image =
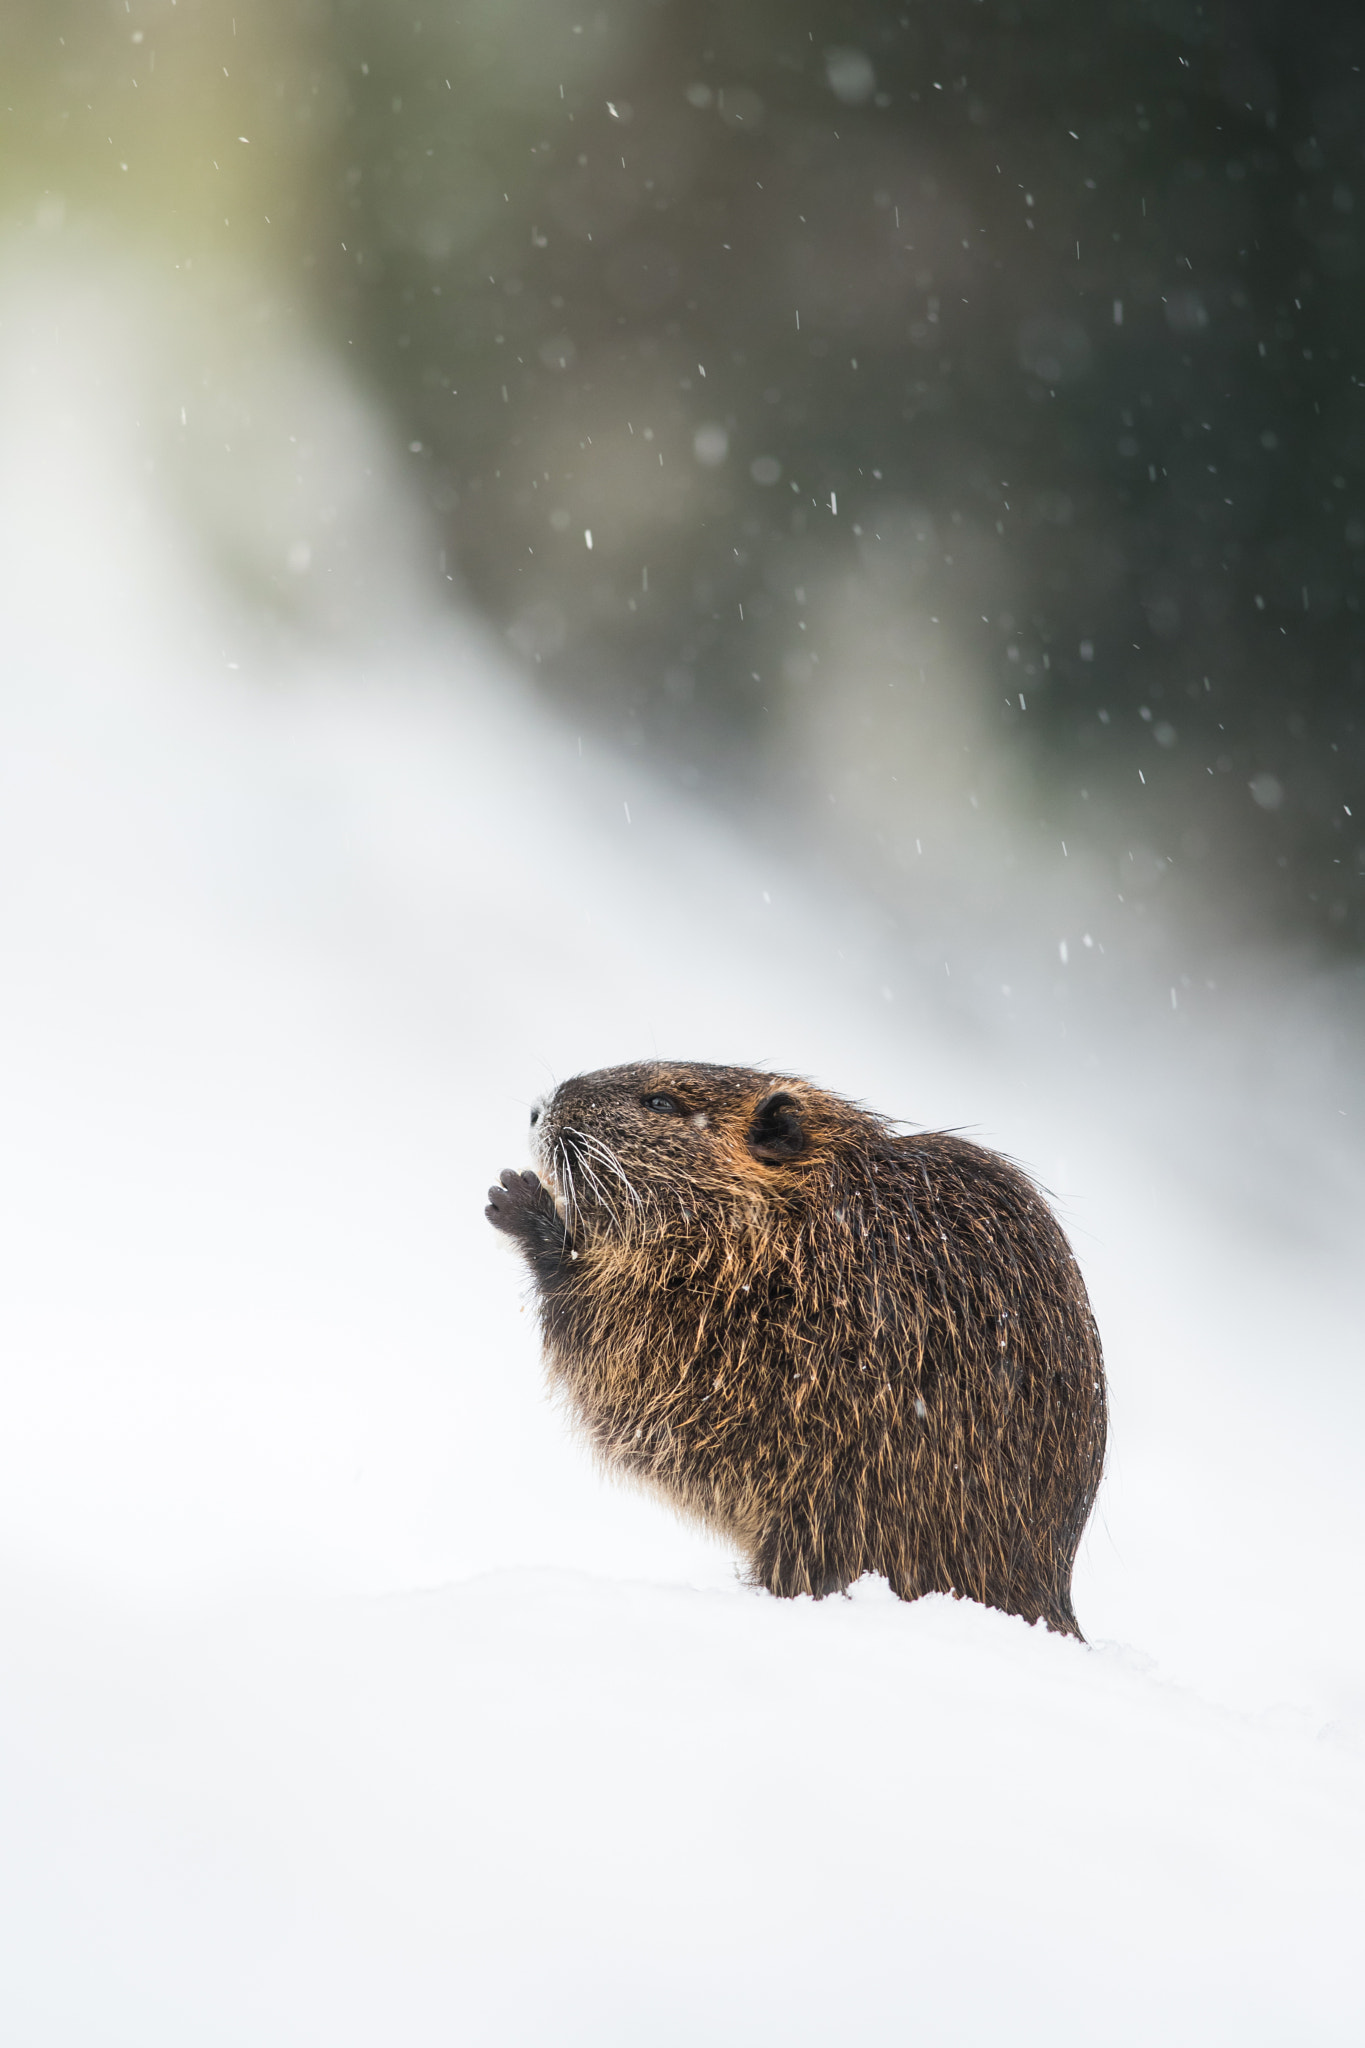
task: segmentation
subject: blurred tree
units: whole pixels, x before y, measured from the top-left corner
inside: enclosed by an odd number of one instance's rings
[[[821,583],[881,548],[881,572],[967,638],[1009,744],[1032,754],[1056,817],[1122,848],[1136,832],[1168,858],[1240,871],[1264,911],[1359,942],[1365,938],[1365,648],[1365,388],[1358,339],[1365,134],[1365,17],[1353,0],[1293,9],[1281,0],[839,0],[623,0],[601,8],[570,0],[341,0],[335,19],[353,100],[340,169],[356,337],[420,441],[430,498],[470,583],[525,657],[632,739],[743,778],[812,674],[804,621]]]
[[[388,402],[453,564],[544,684],[687,775],[741,792],[763,764],[821,800],[825,758],[810,736],[839,730],[882,776],[882,807],[900,802],[936,691],[972,694],[975,742],[1020,766],[1050,824],[1114,858],[1198,871],[1282,925],[1365,946],[1365,370],[1358,339],[1365,205],[1365,11],[1345,0],[789,0],[10,0],[0,19],[0,200],[99,211],[136,225],[184,267],[227,252],[307,299]],[[852,716],[850,619],[877,616],[911,682],[940,629],[959,654],[885,717],[866,693]]]
[[[321,170],[322,145],[345,110],[345,82],[327,51],[328,9],[309,0],[274,6],[267,0],[8,0],[0,14],[0,205],[12,221],[38,202],[131,231],[178,263],[223,253],[268,261],[273,254],[312,264],[315,244],[334,242],[313,211],[315,201],[331,209]]]

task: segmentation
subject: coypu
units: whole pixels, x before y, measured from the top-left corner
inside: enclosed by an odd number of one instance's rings
[[[945,1132],[902,1136],[876,1114],[802,1080],[729,1067],[658,1061],[587,1074],[561,1084],[531,1118],[540,1173],[506,1171],[489,1193],[488,1220],[518,1241],[537,1284],[549,1368],[600,1455],[739,1545],[754,1583],[783,1596],[840,1592],[863,1573],[883,1574],[900,1597],[954,1592],[1079,1637],[1069,1594],[1073,1559],[1099,1483],[1107,1427],[1101,1349],[1082,1280],[1062,1231],[1033,1184],[1007,1160]]]

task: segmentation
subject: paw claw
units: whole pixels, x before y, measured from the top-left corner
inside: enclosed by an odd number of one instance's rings
[[[515,1234],[524,1228],[526,1220],[548,1200],[548,1196],[536,1172],[503,1169],[498,1183],[488,1189],[488,1204],[485,1210],[486,1219],[497,1228]]]
[[[497,1184],[489,1188],[485,1218],[493,1227],[515,1240],[543,1279],[547,1271],[557,1278],[568,1240],[568,1232],[558,1212],[552,1194],[534,1170],[516,1170],[504,1169]]]

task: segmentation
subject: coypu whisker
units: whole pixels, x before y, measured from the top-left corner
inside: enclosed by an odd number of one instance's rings
[[[562,1183],[568,1222],[571,1230],[578,1220],[579,1209],[573,1171],[572,1160],[568,1145],[561,1139],[554,1145],[552,1156]]]
[[[588,1153],[596,1156],[620,1184],[625,1194],[635,1208],[643,1209],[643,1202],[616,1154],[601,1140],[591,1134],[576,1130],[573,1135],[578,1142]]]
[[[578,1163],[590,1192],[599,1206],[606,1211],[618,1232],[621,1227],[621,1218],[614,1204],[604,1188],[592,1162],[591,1152],[582,1142],[582,1133],[570,1132],[565,1137],[574,1140],[578,1151]]]

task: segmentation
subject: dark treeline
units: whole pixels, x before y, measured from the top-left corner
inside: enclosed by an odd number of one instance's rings
[[[858,590],[894,593],[905,621],[939,620],[955,651],[933,686],[970,692],[992,748],[1017,767],[1048,824],[1120,861],[1135,842],[1264,924],[1359,949],[1365,942],[1365,347],[1365,9],[1352,0],[929,0],[302,0],[290,5],[23,0],[0,21],[11,103],[0,111],[0,175],[137,203],[188,245],[252,234],[251,260],[281,263],[386,402],[456,574],[549,692],[610,735],[724,794],[766,781],[820,799],[821,760],[790,737],[841,716]],[[917,743],[914,721],[877,727],[860,744],[892,765]]]
[[[797,629],[817,582],[874,545],[974,651],[1010,746],[1029,750],[1060,803],[1074,783],[1107,793],[1121,832],[1146,788],[1173,858],[1239,867],[1265,911],[1358,943],[1365,937],[1363,569],[1365,565],[1365,352],[1361,352],[1365,16],[1354,4],[1196,4],[1196,0],[937,0],[909,7],[765,0],[457,6],[348,0],[337,18],[351,100],[338,173],[356,337],[419,440],[429,491],[464,576],[544,677],[623,733],[688,760],[752,772],[803,673]]]

